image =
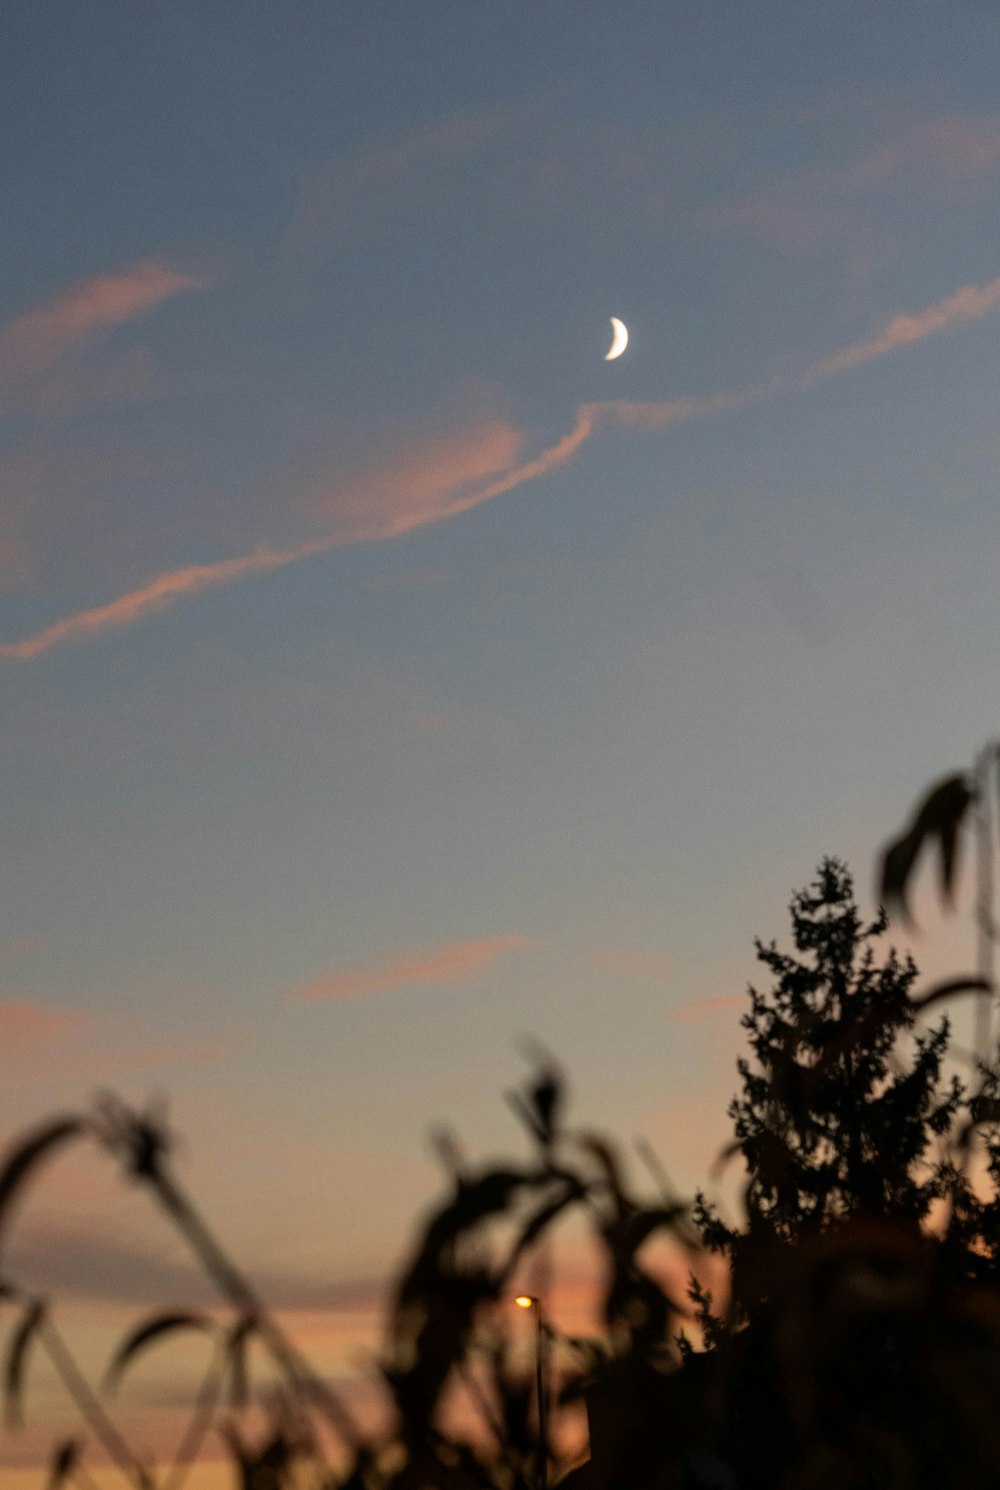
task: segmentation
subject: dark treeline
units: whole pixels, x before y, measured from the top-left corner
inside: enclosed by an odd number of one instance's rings
[[[389,1425],[376,1437],[362,1433],[345,1403],[319,1378],[212,1234],[175,1177],[163,1124],[110,1100],[37,1129],[13,1147],[0,1178],[0,1232],[45,1157],[72,1141],[97,1141],[140,1181],[188,1242],[220,1293],[218,1311],[178,1311],[145,1320],[119,1345],[101,1393],[82,1378],[47,1300],[26,1295],[10,1277],[0,1283],[9,1320],[4,1379],[9,1429],[20,1421],[34,1353],[47,1353],[78,1415],[73,1431],[53,1447],[51,1485],[89,1486],[101,1461],[134,1490],[177,1490],[211,1434],[227,1444],[237,1488],[267,1490],[546,1490],[869,1490],[984,1486],[1000,1474],[1000,1088],[989,1043],[968,1054],[951,1046],[949,1000],[969,995],[980,1003],[979,1040],[989,1040],[990,964],[984,949],[978,974],[929,989],[889,942],[887,917],[863,918],[845,865],[829,858],[791,902],[791,943],[757,943],[763,978],[749,992],[730,1144],[720,1160],[740,1176],[744,1214],[737,1225],[702,1194],[685,1203],[649,1152],[642,1194],[614,1143],[568,1122],[563,1077],[544,1053],[512,1104],[531,1137],[530,1161],[471,1168],[447,1134],[437,1135],[449,1190],[424,1224],[392,1296],[380,1369]],[[217,1345],[175,1462],[157,1470],[136,1453],[114,1417],[113,1387],[137,1356],[185,1329],[209,1333]],[[510,1329],[510,1299],[568,1214],[582,1215],[601,1257],[600,1326],[589,1339],[568,1339],[553,1328],[543,1288],[523,1299],[535,1327],[530,1347]],[[959,832],[978,803],[980,847],[996,752],[977,778],[952,777],[931,792],[885,856],[881,888],[886,904],[905,907],[908,883],[925,844],[939,848],[944,894],[951,894]],[[979,854],[980,949],[993,945],[988,856]],[[669,1285],[648,1255],[653,1237],[667,1238],[687,1286]],[[570,1446],[565,1427],[584,1404],[587,1447]],[[703,1281],[711,1254],[728,1280],[716,1299]],[[269,1370],[256,1381],[249,1346]]]

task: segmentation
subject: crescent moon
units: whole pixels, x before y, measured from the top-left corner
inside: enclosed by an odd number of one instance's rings
[[[622,321],[616,317],[609,318],[613,329],[613,339],[611,347],[605,355],[604,360],[608,361],[616,359],[622,355],[628,345],[629,337],[628,329]]]

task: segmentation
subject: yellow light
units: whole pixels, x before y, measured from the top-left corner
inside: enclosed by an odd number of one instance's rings
[[[523,1309],[531,1308],[536,1301],[532,1296],[524,1295],[516,1296],[515,1302],[517,1306]]]

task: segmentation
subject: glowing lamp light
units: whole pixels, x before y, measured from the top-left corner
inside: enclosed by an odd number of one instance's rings
[[[514,1301],[517,1306],[523,1309],[530,1309],[537,1301],[533,1296],[525,1295],[518,1295]]]

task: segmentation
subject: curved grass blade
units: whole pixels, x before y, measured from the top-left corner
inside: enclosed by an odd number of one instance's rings
[[[20,1427],[23,1421],[22,1403],[25,1369],[29,1347],[36,1336],[45,1318],[46,1306],[43,1300],[37,1300],[30,1305],[13,1336],[5,1367],[4,1380],[5,1409],[8,1425],[13,1428]]]
[[[174,1313],[159,1316],[139,1326],[129,1334],[118,1348],[106,1371],[104,1380],[105,1390],[111,1393],[117,1388],[124,1369],[137,1353],[151,1343],[169,1333],[182,1329],[197,1329],[213,1333],[216,1329],[214,1322],[205,1314],[183,1313]]]
[[[64,1117],[47,1124],[35,1132],[13,1152],[0,1173],[0,1229],[11,1205],[29,1175],[42,1158],[70,1138],[79,1136],[87,1130],[88,1125],[84,1119],[76,1117]]]

